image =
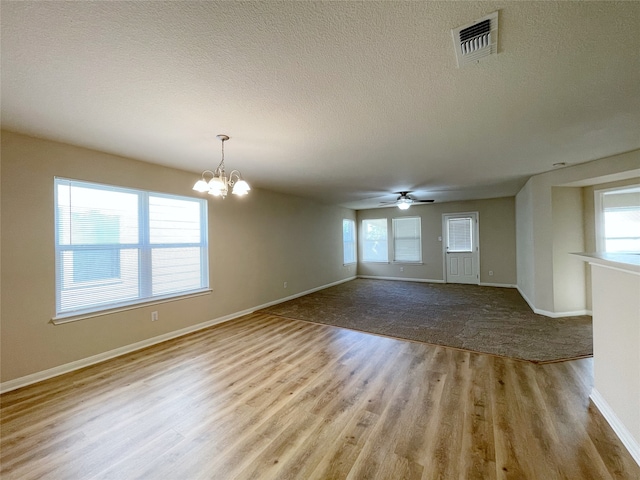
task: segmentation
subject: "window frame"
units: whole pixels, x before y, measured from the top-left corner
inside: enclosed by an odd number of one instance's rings
[[[607,252],[606,247],[607,239],[606,234],[605,219],[604,196],[613,192],[636,191],[640,188],[640,184],[632,184],[624,186],[607,188],[594,190],[595,237],[596,251],[602,253],[623,253],[621,252]],[[634,251],[633,253],[639,253]]]
[[[54,210],[55,314],[52,319],[53,323],[63,323],[141,307],[148,305],[167,302],[186,297],[202,295],[211,292],[209,285],[208,232],[208,201],[200,198],[111,185],[88,181],[54,176]],[[131,194],[137,196],[137,243],[91,243],[61,244],[60,234],[61,210],[58,197],[60,185],[112,192]],[[66,308],[62,308],[62,293],[69,288],[63,288],[63,266],[62,253],[72,251],[111,251],[136,250],[138,261],[137,275],[138,289],[136,297],[123,300],[107,301],[96,304]],[[199,206],[199,242],[151,242],[150,200],[151,197],[193,202]],[[152,290],[153,275],[152,268],[152,251],[166,248],[200,248],[200,287],[153,295]],[[93,280],[70,286],[74,289],[90,286],[105,286],[122,284],[122,276],[118,279],[110,278]],[[73,210],[73,205],[69,205],[69,212]],[[66,275],[75,275],[73,270]]]
[[[393,249],[393,263],[412,264],[422,264],[422,233],[421,216],[404,216],[402,217],[396,217],[392,218],[392,227]],[[397,248],[396,243],[399,239],[396,234],[397,232],[397,223],[407,220],[412,220],[417,221],[417,231],[418,235],[416,239],[412,239],[417,241],[417,259],[413,260],[401,260],[397,258]]]
[[[357,238],[356,225],[355,220],[351,219],[343,219],[343,230],[343,265],[352,265],[357,263]],[[351,233],[353,238],[349,240],[345,238],[345,232],[346,234],[345,225],[347,222],[350,226]],[[350,251],[353,261],[347,261],[347,253]]]
[[[362,249],[362,257],[361,261],[364,263],[368,263],[389,264],[389,231],[388,218],[372,218],[370,219],[363,219],[361,223],[362,229],[361,237]],[[367,243],[373,241],[367,239],[366,229],[365,222],[375,222],[373,221],[385,222],[385,237],[384,241],[385,245],[385,260],[375,259],[368,259],[366,255],[367,249]]]

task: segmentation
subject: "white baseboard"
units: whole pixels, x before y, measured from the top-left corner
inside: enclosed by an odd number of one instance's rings
[[[591,311],[589,310],[563,311],[565,312],[552,312],[539,309],[534,309],[534,313],[542,315],[553,318],[570,317],[574,316],[587,315],[592,315]]]
[[[358,275],[357,278],[368,279],[385,280],[402,281],[406,281],[428,283],[445,283],[444,280],[434,279],[422,279],[414,278],[392,277],[381,276],[365,275]]]
[[[358,275],[357,278],[368,279],[390,280],[397,281],[406,281],[428,283],[447,283],[443,280],[439,279],[424,279],[416,278],[394,277],[381,276],[367,275]],[[481,282],[477,285],[484,286],[496,287],[509,288],[517,288],[517,286],[512,284],[490,283]]]
[[[317,287],[285,297],[254,307],[249,313],[265,308],[285,302],[299,297],[334,286],[354,280],[358,277],[352,276],[345,279],[334,282]]]
[[[4,393],[89,366],[166,341],[231,320],[280,303],[352,280],[357,277],[354,276],[318,287],[283,298],[247,309],[229,314],[224,316],[170,332],[111,350],[52,368],[0,383],[0,394]]]
[[[638,465],[640,466],[640,439],[635,439],[618,417],[610,406],[598,391],[594,387],[589,397],[612,428],[623,444],[632,456]]]
[[[519,286],[515,286],[520,294],[527,303],[534,313],[552,318],[556,318],[576,316],[583,315],[592,315],[592,311],[587,309],[574,311],[554,312],[536,308],[526,295],[522,291]]]

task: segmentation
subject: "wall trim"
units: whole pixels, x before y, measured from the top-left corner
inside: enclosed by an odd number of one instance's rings
[[[317,287],[263,304],[180,329],[176,330],[88,357],[45,370],[0,383],[0,394],[4,393],[86,367],[160,343],[222,323],[229,321],[265,308],[343,283],[353,280],[357,277],[354,276],[341,280]]]
[[[587,309],[574,311],[554,312],[549,311],[536,308],[523,292],[519,286],[515,286],[522,297],[527,303],[534,313],[552,318],[558,318],[575,316],[584,315],[592,315],[592,311]]]
[[[408,281],[426,283],[447,283],[443,280],[439,279],[420,279],[416,278],[394,277],[379,276],[369,275],[358,275],[357,278],[368,279],[392,280],[395,281]],[[517,288],[517,285],[511,284],[481,282],[477,285],[504,288]]]
[[[609,404],[597,390],[597,389],[593,387],[590,397],[593,403],[607,421],[626,448],[639,466],[640,466],[640,444],[631,434],[615,413]]]
[[[559,312],[552,312],[538,309],[534,309],[534,313],[546,316],[552,318],[557,318],[577,316],[586,315],[592,315],[592,312],[589,310],[584,309],[584,310],[569,311]]]
[[[357,278],[366,279],[388,280],[397,281],[406,281],[426,283],[445,283],[444,280],[434,279],[407,278],[401,277],[389,277],[385,276],[365,275],[358,275]]]

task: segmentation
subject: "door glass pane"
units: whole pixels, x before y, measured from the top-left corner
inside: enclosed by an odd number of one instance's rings
[[[472,234],[472,218],[467,217],[465,218],[455,218],[447,219],[447,227],[448,231],[447,240],[448,240],[447,249],[450,252],[471,252],[473,243]]]

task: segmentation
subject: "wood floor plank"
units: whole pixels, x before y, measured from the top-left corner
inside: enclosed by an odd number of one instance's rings
[[[0,477],[4,480],[44,480],[204,478],[237,479],[518,479],[640,479],[640,468],[589,399],[592,383],[592,359],[542,365],[378,336],[262,314],[253,314],[36,384],[0,396]]]
[[[471,355],[469,361],[472,374],[469,386],[466,392],[464,419],[460,460],[461,466],[460,472],[463,477],[470,480],[490,480],[496,478],[496,468],[494,434],[492,421],[493,415],[489,392],[490,383],[489,366],[492,357],[481,355]]]
[[[379,416],[366,410],[358,410],[339,435],[335,437],[334,442],[323,446],[323,456],[318,463],[313,471],[309,475],[308,479],[336,479],[345,478],[345,472],[349,471],[360,453],[369,436],[373,431],[375,426],[379,419]]]

